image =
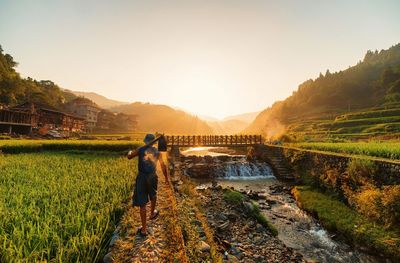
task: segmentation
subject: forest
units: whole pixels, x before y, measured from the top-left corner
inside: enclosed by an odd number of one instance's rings
[[[296,131],[312,130],[327,131],[323,129],[318,129],[320,124],[325,127],[331,125],[329,122],[340,121],[341,115],[346,114],[355,114],[361,116],[366,112],[380,117],[393,116],[390,112],[398,108],[400,101],[400,43],[386,50],[376,51],[367,51],[362,61],[347,69],[332,73],[328,69],[325,74],[320,73],[319,77],[315,79],[310,79],[300,84],[297,90],[289,97],[283,101],[279,101],[259,114],[255,121],[248,127],[246,131],[263,131],[276,129],[276,122],[285,127],[285,131],[294,127],[288,127],[294,124]],[[307,127],[304,121],[313,120],[311,124]],[[359,132],[363,129],[355,129],[355,131]],[[315,120],[325,122],[316,123]],[[362,122],[367,122],[364,118]]]
[[[22,78],[16,70],[18,64],[11,55],[4,52],[0,45],[0,103],[13,106],[19,104],[29,101],[35,103],[47,105],[55,108],[60,109],[64,103],[76,98],[74,94],[64,91],[55,83],[49,80],[36,80],[29,77],[27,78]]]

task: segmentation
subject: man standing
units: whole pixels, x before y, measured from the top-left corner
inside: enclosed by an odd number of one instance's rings
[[[130,151],[127,157],[131,159],[137,156],[138,158],[138,174],[136,178],[135,189],[134,187],[133,206],[140,206],[140,214],[142,227],[138,229],[138,234],[144,237],[147,236],[147,224],[146,207],[150,199],[151,205],[151,211],[150,220],[154,219],[159,215],[159,211],[155,209],[157,198],[157,191],[158,179],[156,171],[157,166],[157,162],[159,162],[167,184],[168,184],[168,177],[166,165],[164,163],[157,149],[152,146],[157,140],[153,134],[147,134],[144,139],[145,146],[141,147],[134,152]]]

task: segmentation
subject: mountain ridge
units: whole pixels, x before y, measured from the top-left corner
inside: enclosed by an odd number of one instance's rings
[[[323,124],[322,122],[335,122],[337,117],[349,112],[367,110],[375,107],[397,107],[400,103],[400,43],[385,50],[377,51],[367,51],[362,61],[347,69],[332,73],[328,70],[317,78],[304,81],[293,94],[284,100],[276,102],[271,106],[263,110],[245,130],[245,132],[261,132],[266,136],[271,138],[285,134],[294,134],[306,131],[310,133],[317,131],[321,134],[328,134],[344,132],[351,133],[355,131],[362,132],[362,127],[358,129],[345,129],[339,126]],[[333,130],[334,126],[342,130]],[[309,123],[308,127],[305,123]]]

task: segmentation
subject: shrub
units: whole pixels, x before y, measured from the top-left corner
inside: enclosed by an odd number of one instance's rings
[[[240,204],[244,199],[244,196],[240,193],[239,192],[228,189],[227,188],[224,194],[224,199],[229,203],[236,205]]]
[[[370,189],[374,188],[374,184],[373,177],[377,170],[377,168],[374,162],[370,160],[366,159],[359,158],[355,158],[349,162],[347,167],[346,172],[343,176],[343,181],[341,187],[345,196],[350,205],[356,206],[357,200],[357,194],[363,189]]]
[[[379,189],[373,187],[361,191],[355,195],[355,204],[357,208],[358,212],[374,220],[378,221],[382,215],[381,212],[382,212],[381,199],[381,193]]]
[[[399,226],[400,224],[400,185],[394,185],[392,186],[385,186],[383,189],[381,198],[382,198],[381,202],[384,209],[383,214],[383,218],[386,219],[386,224],[389,226],[395,226],[393,225]]]
[[[374,185],[373,179],[372,179],[377,170],[377,168],[376,164],[372,161],[368,159],[358,158],[354,158],[356,159],[353,159],[348,163],[347,172],[349,176],[353,183],[354,183],[361,186],[368,185]]]

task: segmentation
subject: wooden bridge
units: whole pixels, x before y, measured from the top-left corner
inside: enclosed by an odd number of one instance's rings
[[[252,146],[260,144],[263,144],[263,137],[260,135],[198,135],[170,136],[165,136],[167,142],[167,146],[172,147],[237,147]]]

